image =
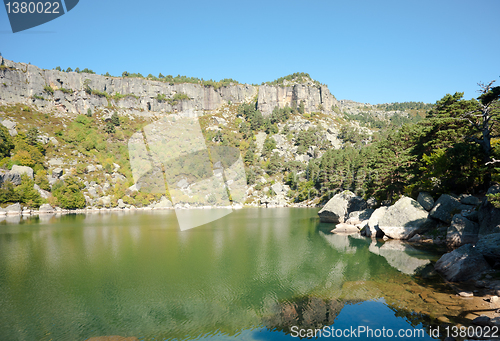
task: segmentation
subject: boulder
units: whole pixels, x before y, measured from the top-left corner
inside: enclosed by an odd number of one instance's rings
[[[450,226],[447,231],[446,242],[449,248],[456,248],[466,244],[475,244],[478,239],[479,226],[477,223],[470,220],[464,217],[460,214],[454,215]]]
[[[352,234],[359,233],[359,229],[356,226],[348,224],[342,223],[340,223],[336,225],[335,229],[331,230],[332,233],[341,234]]]
[[[15,185],[20,185],[21,183],[21,178],[20,174],[14,173],[9,172],[11,171],[0,170],[0,186],[5,182],[9,181],[10,182]]]
[[[87,173],[95,172],[98,169],[93,165],[89,165],[86,167]]]
[[[428,218],[428,213],[418,202],[411,198],[407,197],[401,197],[394,205],[389,207],[383,216],[379,219],[379,229],[383,231],[385,235],[393,239],[401,239],[403,240],[411,238],[414,234],[424,232],[431,228],[432,223]]]
[[[53,207],[49,204],[42,204],[39,209],[39,213],[50,213],[54,212],[54,211]]]
[[[51,193],[47,191],[42,189],[36,184],[34,184],[34,189],[38,191],[40,195],[43,199],[48,199],[51,195]]]
[[[463,195],[460,197],[460,201],[462,204],[471,205],[477,206],[477,205],[481,204],[481,202],[478,198],[471,195]]]
[[[33,179],[34,173],[32,168],[27,166],[22,166],[14,165],[11,170],[10,173],[15,174],[20,174],[18,175],[26,174],[31,179]]]
[[[110,205],[111,203],[111,196],[107,195],[109,196],[104,196],[99,199],[99,203],[103,206],[107,206],[106,207]]]
[[[173,207],[172,202],[165,197],[163,196],[160,200],[155,206],[155,208],[169,208]]]
[[[353,225],[355,225],[359,224],[364,221],[370,219],[371,216],[374,211],[374,210],[370,208],[362,211],[355,211],[350,213],[346,223]]]
[[[123,200],[124,199],[119,198],[117,204],[118,202],[118,208],[121,208],[122,209],[126,207],[126,205]]]
[[[435,270],[443,276],[446,280],[454,282],[465,281],[477,277],[483,272],[491,268],[481,253],[470,244],[466,244],[449,253],[444,254],[435,264]]]
[[[8,119],[6,119],[2,121],[1,124],[8,129],[9,133],[11,136],[15,136],[17,135],[17,131],[15,128],[17,124],[17,123],[12,121]]]
[[[112,181],[113,183],[122,182],[126,181],[126,177],[119,173],[116,172],[112,173]]]
[[[433,208],[430,212],[429,215],[433,218],[437,219],[450,225],[452,219],[454,215],[464,209],[469,210],[475,208],[467,205],[462,205],[458,199],[452,196],[447,194],[442,194],[435,204]]]
[[[434,200],[432,196],[427,192],[420,192],[417,199],[418,203],[420,203],[425,210],[430,211],[434,206]]]
[[[379,228],[379,221],[387,211],[388,207],[383,206],[375,210],[372,214],[369,219],[367,228],[366,228],[362,231],[362,235],[365,235],[366,237],[377,238],[381,238],[384,236],[384,232]]]
[[[52,170],[52,177],[57,179],[61,177],[63,174],[63,169],[61,168],[56,168]]]
[[[318,213],[321,222],[334,223],[340,223],[345,222],[349,214],[354,211],[358,211],[363,210],[367,208],[367,204],[362,198],[358,197],[350,191],[344,191],[344,192],[337,194],[327,202],[327,203]]]
[[[476,244],[476,250],[483,255],[484,258],[490,262],[490,264],[500,263],[500,233],[495,233],[487,235],[480,237]]]
[[[485,200],[480,207],[478,211],[478,219],[480,227],[479,230],[479,236],[500,232],[500,209],[495,207],[487,200]],[[495,185],[488,188],[487,194],[493,194],[500,193],[500,185]]]
[[[22,210],[20,203],[17,203],[10,205],[5,208],[5,212],[8,214],[21,214]]]

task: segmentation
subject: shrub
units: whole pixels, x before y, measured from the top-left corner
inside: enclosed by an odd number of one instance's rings
[[[68,209],[84,208],[86,204],[85,198],[81,190],[84,186],[79,180],[73,177],[67,177],[64,182],[58,181],[53,187],[53,191],[54,195],[57,199],[58,204],[63,208]]]
[[[108,121],[107,123],[106,121],[106,124],[104,128],[104,131],[109,134],[115,133],[116,129],[115,130],[115,126],[112,122]]]
[[[120,124],[120,120],[118,115],[116,112],[112,114],[111,119],[111,123],[115,126],[119,126]]]
[[[10,151],[14,148],[14,144],[12,138],[9,133],[8,129],[2,125],[0,125],[0,158],[2,158],[10,156]]]
[[[44,87],[44,91],[51,95],[54,95],[54,91],[53,88],[48,85],[45,85]]]
[[[63,88],[62,87],[57,90],[61,91],[66,94],[72,94],[74,91],[71,89],[69,89]]]
[[[42,204],[42,199],[38,191],[33,188],[35,183],[33,179],[29,178],[26,174],[22,174],[21,179],[21,184],[14,189],[14,190],[17,195],[17,199],[21,202],[26,204],[30,207],[38,207]]]
[[[44,190],[49,191],[51,190],[49,182],[47,176],[47,172],[44,170],[40,170],[36,172],[35,178],[35,182],[40,188]]]

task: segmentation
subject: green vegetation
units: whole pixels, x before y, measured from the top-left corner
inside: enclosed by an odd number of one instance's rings
[[[377,108],[382,110],[389,111],[397,111],[418,110],[423,110],[427,111],[433,108],[433,106],[435,105],[421,102],[404,102],[400,103],[398,102],[394,102],[396,103],[391,103],[381,104],[377,105]]]
[[[45,85],[44,87],[44,91],[49,94],[52,95],[54,95],[54,89],[50,86],[49,85]]]
[[[308,73],[298,72],[282,77],[270,82],[263,82],[262,85],[266,84],[269,85],[282,85],[286,81],[284,80],[291,82],[304,83],[307,81],[311,80],[316,85],[322,85],[317,81],[313,81],[311,77]]]
[[[71,94],[75,91],[71,89],[62,88],[62,87],[58,89],[57,90],[61,91],[66,94]]]
[[[136,99],[140,99],[138,98],[140,97],[133,94],[123,94],[123,95],[118,92],[111,96],[111,98],[115,100],[119,100],[126,97],[132,97]]]
[[[83,208],[87,205],[83,194],[81,191],[85,186],[76,178],[72,177],[68,177],[63,181],[60,180],[54,184],[53,188],[52,188],[54,196],[57,200],[57,204],[61,207],[67,209]]]

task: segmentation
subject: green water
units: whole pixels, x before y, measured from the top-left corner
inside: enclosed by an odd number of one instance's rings
[[[416,251],[385,249],[367,239],[328,234],[331,225],[319,224],[316,209],[242,209],[214,222],[186,231],[179,231],[174,211],[164,211],[63,216],[25,219],[13,218],[0,222],[0,340],[84,340],[91,337],[115,335],[134,336],[141,340],[205,339],[220,340],[260,340],[291,339],[290,330],[291,325],[316,326],[351,323],[347,316],[371,312],[364,320],[373,325],[384,321],[385,325],[404,326],[409,324],[386,305],[383,296],[353,299],[353,294],[344,288],[346,283],[355,282],[382,281],[388,278],[409,277],[416,266],[420,269],[434,256]],[[287,320],[290,307],[295,317]]]

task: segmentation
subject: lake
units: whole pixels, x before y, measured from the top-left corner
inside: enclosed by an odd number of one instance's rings
[[[445,313],[451,316],[449,306],[459,311],[462,307],[432,274],[430,262],[439,258],[439,252],[420,250],[403,243],[375,241],[358,236],[336,235],[329,233],[333,225],[319,223],[316,208],[244,208],[214,222],[186,231],[180,232],[174,211],[152,211],[78,215],[46,216],[25,218],[9,217],[0,222],[0,340],[85,340],[92,337],[116,335],[148,340],[290,340],[306,335],[308,329],[325,329],[333,333],[351,328],[378,329],[404,330],[407,337],[412,331],[425,330],[420,339],[432,339],[428,333],[434,320]],[[371,339],[370,335],[360,334],[357,339]]]

